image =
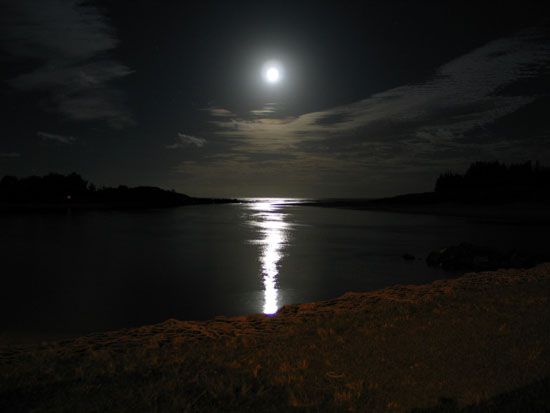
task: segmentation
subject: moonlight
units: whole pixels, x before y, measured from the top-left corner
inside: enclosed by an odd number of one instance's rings
[[[266,82],[270,84],[275,84],[281,81],[282,75],[282,67],[280,64],[273,62],[269,62],[264,65],[263,72],[263,77]]]

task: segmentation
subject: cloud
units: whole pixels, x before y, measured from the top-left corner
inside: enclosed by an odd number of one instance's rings
[[[505,137],[494,132],[496,125],[520,111],[540,104],[550,96],[544,85],[550,60],[550,37],[546,28],[533,28],[488,43],[437,68],[431,78],[418,83],[405,85],[374,94],[360,101],[320,111],[289,117],[274,117],[269,107],[254,111],[248,117],[226,115],[222,121],[214,115],[215,135],[225,139],[229,148],[224,159],[214,158],[201,161],[204,170],[212,168],[229,173],[236,167],[235,160],[239,160],[241,171],[246,171],[242,164],[250,164],[250,171],[254,170],[255,159],[279,153],[293,153],[296,158],[261,164],[276,177],[281,169],[288,173],[289,179],[318,181],[318,175],[324,175],[327,183],[337,181],[342,188],[353,180],[364,183],[367,189],[377,180],[381,184],[375,192],[383,193],[382,182],[394,181],[399,173],[406,191],[409,175],[424,174],[431,176],[449,168],[461,168],[476,159],[499,159],[504,160],[537,159],[550,155],[550,143],[547,132],[533,144],[528,144],[530,125],[524,124],[519,135]],[[185,165],[200,174],[200,164]]]
[[[75,143],[77,139],[75,137],[56,134],[38,131],[37,134],[40,137],[44,140],[49,141],[51,141],[62,144],[71,144]]]
[[[462,146],[461,140],[470,133],[480,131],[502,118],[535,101],[540,95],[526,95],[506,93],[506,89],[516,83],[536,79],[550,61],[549,37],[543,31],[529,30],[510,37],[491,42],[440,67],[432,78],[422,83],[406,85],[375,94],[363,100],[323,111],[303,114],[294,118],[276,119],[264,117],[256,118],[233,118],[229,121],[217,123],[219,136],[247,138],[252,150],[276,150],[285,145],[295,146],[307,151],[328,149],[332,151],[355,151],[374,143],[396,146],[406,144],[420,149],[428,145],[447,145]]]
[[[20,153],[16,152],[8,152],[6,153],[0,153],[0,158],[19,158],[21,156]]]
[[[52,111],[61,114],[69,119],[77,121],[101,120],[116,128],[134,124],[134,119],[125,103],[124,94],[113,85],[114,81],[125,77],[132,72],[128,67],[109,57],[109,53],[118,46],[118,40],[107,19],[89,2],[82,0],[7,0],[3,6],[3,15],[0,19],[2,39],[1,46],[14,59],[25,59],[36,64],[34,68],[8,81],[12,87],[23,92],[34,91],[46,91],[48,98],[47,107]]]
[[[173,144],[169,145],[165,145],[167,149],[176,149],[186,147],[190,145],[193,145],[197,147],[203,147],[207,143],[206,139],[189,135],[182,133],[178,133],[176,140]]]
[[[226,118],[235,117],[236,115],[232,112],[226,109],[218,107],[212,107],[206,109],[212,117],[219,118]]]
[[[254,110],[251,111],[251,114],[258,117],[274,115],[277,111],[277,106],[279,106],[275,103],[266,103],[263,107],[262,109]]]
[[[319,116],[314,122],[316,125],[327,126],[335,125],[341,123],[347,122],[347,121],[351,120],[351,115],[345,111],[341,112],[335,111],[332,113],[328,113],[324,115]]]

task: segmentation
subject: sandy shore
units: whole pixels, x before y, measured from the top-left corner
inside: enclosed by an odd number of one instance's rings
[[[349,293],[334,300],[283,307],[275,317],[255,315],[198,322],[169,320],[161,324],[87,336],[31,348],[13,347],[0,349],[0,410],[5,411],[196,411],[412,411],[503,411],[549,411],[550,404],[550,263],[530,269],[466,274],[459,278],[418,286],[397,286],[367,293]]]

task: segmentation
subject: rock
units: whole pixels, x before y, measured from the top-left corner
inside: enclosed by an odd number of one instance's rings
[[[521,253],[515,250],[505,251],[501,251],[487,247],[478,246],[467,243],[462,243],[457,246],[452,246],[436,251],[432,251],[425,260],[429,266],[441,267],[446,270],[453,270],[476,271],[493,270],[501,268],[525,268],[530,267],[545,261],[542,257],[533,254]]]

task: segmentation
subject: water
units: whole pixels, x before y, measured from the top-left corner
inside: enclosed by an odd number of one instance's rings
[[[74,213],[52,213],[1,214],[0,219],[0,261],[1,265],[0,326],[2,333],[34,334],[43,337],[67,334],[72,335],[160,322],[169,318],[186,319],[204,319],[219,315],[236,315],[252,313],[272,314],[285,304],[337,297],[347,291],[365,291],[396,284],[422,283],[450,276],[441,270],[428,268],[423,260],[405,261],[400,257],[406,252],[424,258],[430,250],[465,241],[484,245],[540,250],[547,228],[483,223],[457,218],[296,206],[292,200],[258,199],[249,204],[207,205],[144,211],[94,211]]]

